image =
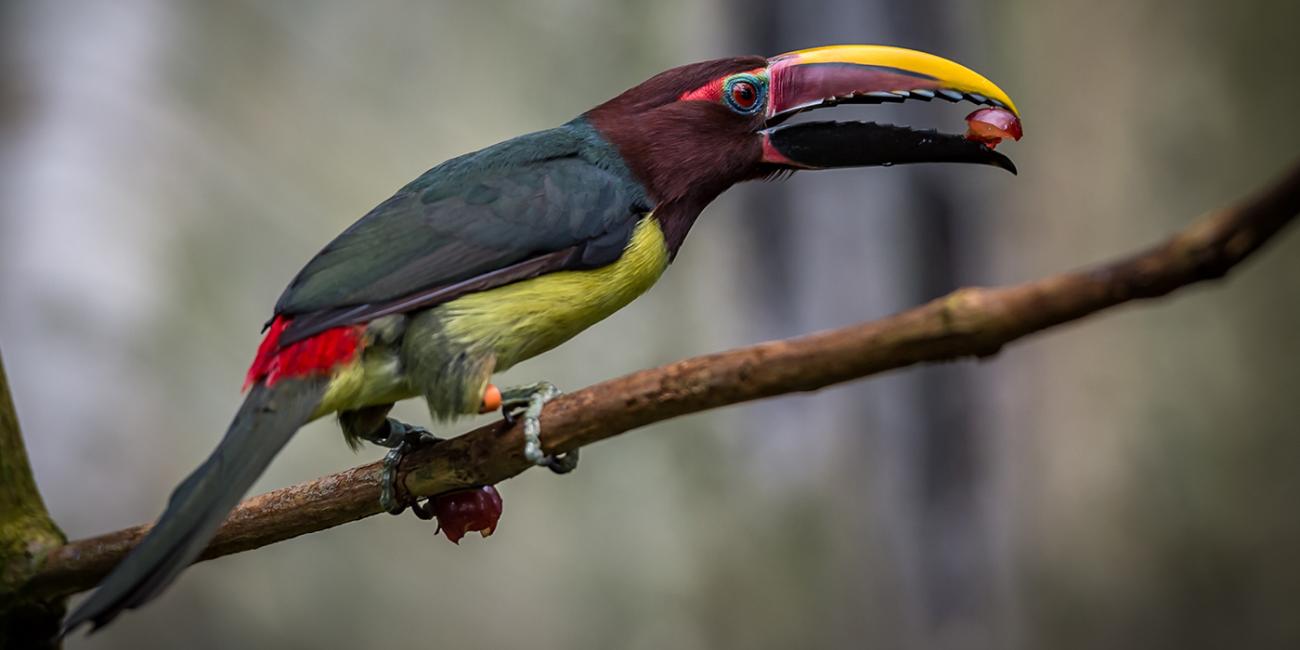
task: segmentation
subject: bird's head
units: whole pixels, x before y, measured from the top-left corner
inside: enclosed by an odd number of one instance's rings
[[[1014,120],[1013,137],[1019,137],[1018,112],[1007,94],[981,75],[957,63],[919,51],[877,45],[841,45],[796,51],[769,58],[753,56],[704,61],[665,71],[586,113],[588,119],[616,148],[656,201],[706,203],[736,182],[768,176],[784,171],[924,162],[958,162],[994,165],[1015,172],[1011,160],[976,139],[896,126],[858,122],[811,122],[783,125],[784,121],[799,112],[848,103],[861,104],[939,99],[990,106]]]

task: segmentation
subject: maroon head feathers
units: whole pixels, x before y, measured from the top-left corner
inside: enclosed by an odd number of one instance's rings
[[[592,125],[613,145],[656,203],[656,215],[664,228],[670,250],[675,252],[698,213],[722,192],[735,183],[762,175],[762,140],[755,133],[764,126],[764,110],[744,113],[727,104],[719,93],[698,92],[735,74],[759,71],[768,64],[764,57],[746,56],[701,62],[667,70],[586,113]]]
[[[767,59],[760,56],[741,56],[700,62],[677,67],[660,73],[589,111],[588,115],[618,113],[626,115],[643,113],[677,101],[688,93],[725,76],[766,66]]]

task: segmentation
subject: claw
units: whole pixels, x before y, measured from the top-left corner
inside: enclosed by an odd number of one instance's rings
[[[522,406],[522,416],[524,424],[524,457],[533,464],[547,467],[557,474],[564,474],[572,471],[577,466],[578,458],[576,451],[556,456],[548,456],[543,452],[540,440],[540,415],[545,404],[562,392],[550,382],[539,382],[534,384],[518,387],[513,387],[500,392],[503,415],[507,422],[512,424],[515,416],[514,410]]]
[[[408,425],[390,417],[387,421],[388,434],[381,439],[371,439],[378,444],[391,447],[390,451],[385,455],[380,481],[381,485],[380,504],[382,509],[390,514],[397,515],[404,511],[408,504],[400,502],[398,495],[397,476],[401,461],[412,450],[442,441],[422,427]],[[412,508],[416,515],[422,519],[430,519],[433,515],[417,503],[411,503]]]
[[[545,457],[545,466],[549,468],[553,473],[561,475],[569,473],[578,467],[579,459],[579,449],[574,450],[555,456],[549,456]]]

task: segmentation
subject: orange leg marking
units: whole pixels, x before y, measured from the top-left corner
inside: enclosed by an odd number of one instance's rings
[[[501,407],[502,403],[502,395],[500,390],[495,384],[488,384],[483,396],[479,412],[482,413],[489,413],[495,411]]]

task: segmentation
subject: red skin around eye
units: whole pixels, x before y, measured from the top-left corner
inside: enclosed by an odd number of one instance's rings
[[[968,124],[966,139],[982,143],[992,149],[1004,139],[1009,138],[1016,140],[1021,139],[1023,133],[1020,121],[1014,114],[1005,109],[992,107],[978,109],[965,117]]]

